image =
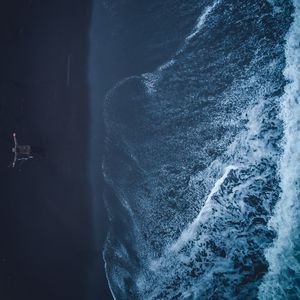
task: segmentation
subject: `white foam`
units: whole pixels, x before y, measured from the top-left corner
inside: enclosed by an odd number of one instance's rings
[[[190,40],[198,34],[202,28],[205,23],[206,20],[208,16],[219,3],[221,1],[216,1],[210,6],[206,7],[203,14],[198,18],[197,23],[193,30],[190,34],[186,39],[186,41],[188,41]]]
[[[201,209],[199,213],[192,223],[183,231],[178,240],[174,243],[172,245],[169,250],[175,251],[179,251],[186,243],[194,238],[197,233],[197,229],[200,223],[204,222],[208,219],[206,218],[211,214],[212,206],[213,208],[212,198],[220,189],[225,180],[228,176],[231,171],[237,169],[237,166],[231,165],[226,167],[223,176],[217,180],[215,184],[207,198],[204,205]]]
[[[300,266],[294,256],[295,247],[294,242],[299,230],[300,210],[299,204],[300,194],[299,184],[300,176],[300,93],[300,50],[299,46],[300,36],[300,1],[296,0],[294,2],[295,9],[294,16],[294,21],[287,36],[287,41],[285,50],[286,60],[286,67],[284,71],[284,75],[289,83],[286,86],[282,101],[282,111],[281,115],[284,125],[284,140],[283,144],[284,152],[280,164],[281,187],[282,191],[281,198],[276,207],[274,215],[268,225],[277,231],[278,237],[274,243],[273,247],[266,251],[265,255],[269,263],[269,271],[265,277],[264,281],[260,287],[259,296],[260,299],[282,299],[286,297],[284,287],[296,287],[292,276],[287,275],[288,269],[292,269],[296,274],[300,274]]]
[[[160,78],[159,73],[155,72],[151,73],[148,73],[142,74],[143,80],[144,83],[146,88],[146,92],[150,95],[156,92],[156,84],[159,79]]]
[[[158,70],[161,71],[162,71],[168,68],[174,64],[175,62],[175,61],[172,57],[172,59],[168,61],[162,65],[160,66]]]

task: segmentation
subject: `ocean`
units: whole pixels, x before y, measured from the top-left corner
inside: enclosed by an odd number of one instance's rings
[[[95,1],[90,43],[94,62],[99,54],[106,53],[107,66],[105,70],[110,81],[101,92],[100,63],[90,64],[93,106],[93,123],[95,132],[103,113],[105,132],[105,152],[100,158],[107,191],[105,199],[110,226],[103,255],[108,283],[114,299],[300,299],[300,209],[299,205],[300,147],[299,133],[300,129],[299,82],[300,74],[300,1],[262,0],[145,1],[121,0]],[[100,27],[106,30],[105,38],[96,29]]]

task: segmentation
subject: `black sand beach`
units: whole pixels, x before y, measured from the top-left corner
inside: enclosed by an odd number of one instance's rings
[[[102,263],[101,250],[98,245],[103,244],[106,228],[95,242],[92,216],[92,205],[90,187],[88,176],[89,130],[89,97],[87,77],[88,49],[88,35],[91,12],[91,1],[9,1],[1,11],[1,53],[0,84],[1,98],[0,105],[1,197],[0,288],[0,298],[4,300],[17,299],[38,299],[42,300],[75,299],[110,299]],[[26,143],[43,147],[45,151],[45,158],[26,162],[19,168],[7,168],[12,159],[12,132],[16,132],[20,143]],[[98,218],[105,218],[104,207],[103,215]]]

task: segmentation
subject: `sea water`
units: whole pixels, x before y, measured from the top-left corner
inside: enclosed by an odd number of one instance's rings
[[[106,183],[113,195],[106,198],[110,227],[104,251],[107,278],[113,297],[120,299],[300,299],[299,283],[299,241],[299,189],[300,157],[299,50],[300,32],[299,1],[235,1],[223,0],[189,1],[113,1],[104,1],[107,12],[114,24],[112,39],[122,39],[125,48],[135,46],[136,55],[149,62],[143,70],[121,78],[107,92],[104,98],[104,116],[106,131],[106,151],[103,160],[103,171]],[[134,8],[134,13],[124,16],[124,10]]]

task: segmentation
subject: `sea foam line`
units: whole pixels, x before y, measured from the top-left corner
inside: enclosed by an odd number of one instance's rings
[[[282,108],[281,115],[284,125],[284,137],[283,146],[284,152],[280,164],[280,169],[279,173],[281,180],[281,186],[282,192],[281,197],[276,206],[274,214],[269,223],[269,226],[277,231],[277,238],[271,248],[266,250],[265,255],[269,263],[269,271],[266,275],[259,291],[259,299],[287,299],[287,289],[296,289],[295,277],[291,275],[294,271],[297,277],[300,273],[300,265],[295,256],[296,247],[295,243],[297,238],[299,238],[300,206],[299,202],[300,198],[300,106],[300,48],[299,44],[300,38],[300,1],[295,0],[294,5],[295,9],[294,14],[294,20],[287,35],[285,48],[286,64],[284,75],[288,83],[285,87],[285,91],[282,100]]]
[[[207,17],[212,11],[220,2],[221,1],[216,1],[210,6],[206,7],[203,14],[198,18],[196,26],[195,25],[194,29],[186,39],[186,41],[188,41],[192,39],[195,35],[197,35],[202,28],[205,23]]]
[[[145,73],[141,75],[144,79],[144,83],[145,83],[148,94],[151,94],[155,92],[155,86],[157,82],[160,78],[161,72],[167,69],[173,65],[174,65],[176,61],[176,57],[184,51],[192,38],[193,38],[202,30],[204,26],[208,16],[213,10],[221,1],[220,0],[216,1],[211,5],[207,6],[202,14],[198,17],[197,22],[195,26],[191,32],[185,39],[183,44],[182,47],[177,50],[175,56],[172,57],[167,61],[159,66],[154,72],[150,73]]]
[[[207,220],[207,219],[211,214],[212,209],[213,205],[212,200],[213,196],[218,192],[231,171],[237,169],[237,166],[232,165],[228,165],[225,169],[223,176],[217,180],[213,188],[212,189],[199,213],[192,223],[183,231],[177,241],[171,245],[170,250],[173,251],[179,251],[186,243],[194,238],[195,238],[199,224]]]

